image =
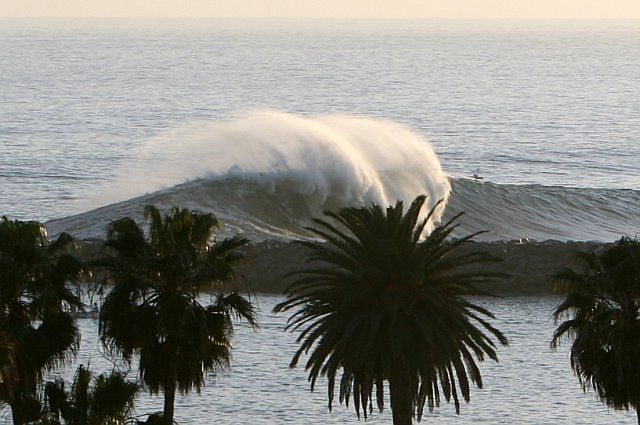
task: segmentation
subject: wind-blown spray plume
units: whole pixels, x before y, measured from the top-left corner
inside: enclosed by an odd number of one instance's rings
[[[400,199],[408,203],[420,194],[428,194],[429,208],[442,198],[445,202],[434,218],[439,220],[450,192],[450,185],[430,144],[422,137],[406,127],[391,121],[362,117],[339,115],[311,117],[272,111],[260,111],[229,121],[202,123],[164,133],[145,143],[123,168],[115,182],[110,184],[111,190],[99,201],[103,204],[171,187],[190,181],[205,181],[218,186],[227,181],[231,185],[240,181],[251,184],[276,195],[279,200],[295,199],[304,203],[310,214],[317,215],[323,210],[374,203],[389,205]],[[216,212],[216,201],[199,198],[200,208],[207,207]],[[243,190],[235,194],[238,201],[246,195],[246,184]]]

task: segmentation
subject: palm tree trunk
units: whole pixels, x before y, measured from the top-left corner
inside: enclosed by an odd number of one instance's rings
[[[411,380],[408,372],[403,365],[398,364],[392,372],[389,380],[390,394],[390,401],[394,425],[412,425],[413,412],[411,386]]]
[[[20,409],[19,404],[20,404],[18,400],[15,400],[10,404],[11,408],[13,424],[16,425],[21,425],[24,423]]]
[[[175,380],[171,380],[173,381],[167,383],[164,388],[164,406],[163,413],[164,419],[166,419],[168,423],[173,423],[174,413],[175,395],[176,389]]]
[[[164,418],[169,424],[173,423],[173,414],[176,398],[176,359],[172,358],[169,362],[167,373],[165,376],[164,391],[164,407],[163,414]],[[170,348],[168,352],[172,352]]]

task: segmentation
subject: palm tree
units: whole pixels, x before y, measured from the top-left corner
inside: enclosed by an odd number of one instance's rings
[[[219,242],[215,240],[213,231],[219,222],[210,214],[175,208],[163,216],[155,207],[147,206],[144,215],[150,222],[147,237],[139,226],[128,217],[112,222],[108,230],[106,246],[113,254],[103,263],[110,271],[110,279],[114,285],[104,302],[100,316],[100,335],[105,346],[130,362],[134,354],[139,354],[139,373],[152,394],[164,392],[164,417],[169,423],[173,421],[176,389],[182,393],[201,389],[207,373],[216,372],[229,366],[234,319],[246,320],[251,326],[256,326],[254,307],[247,299],[235,293],[220,295],[209,305],[200,304],[201,296],[214,290],[221,282],[234,276],[233,266],[244,258],[237,250],[247,243],[246,239],[235,237]]]
[[[2,375],[10,375],[10,380],[0,382],[0,399],[11,406],[14,425],[30,421],[39,414],[39,404],[36,398],[37,384],[41,381],[43,373],[68,360],[78,346],[79,334],[74,318],[68,313],[69,307],[81,307],[81,303],[70,284],[77,285],[84,276],[85,266],[70,252],[74,245],[73,238],[63,233],[54,241],[48,242],[44,225],[37,222],[25,222],[1,217],[0,222],[0,332],[4,337],[4,346],[10,348],[10,356],[3,356]]]
[[[92,373],[81,364],[76,372],[70,393],[65,390],[65,383],[63,379],[47,382],[44,389],[45,403],[45,414],[41,420],[44,425],[60,425],[63,418],[65,425],[117,425],[133,420],[132,415],[135,397],[140,387],[138,383],[125,380],[124,374],[114,371],[108,374],[102,374],[94,378]]]
[[[557,276],[568,284],[568,293],[565,300],[554,311],[556,323],[563,317],[569,317],[557,327],[552,340],[552,347],[557,347],[563,337],[573,338],[570,356],[571,364],[585,392],[590,386],[606,405],[617,410],[634,408],[640,425],[640,320],[640,241],[622,237],[617,243],[600,254],[583,252],[579,257],[586,267],[583,274],[566,268]]]
[[[348,404],[352,396],[357,415],[371,413],[374,393],[379,410],[383,411],[385,380],[388,384],[394,425],[411,424],[414,416],[421,420],[425,403],[431,412],[444,399],[454,401],[456,413],[460,408],[459,396],[469,402],[471,381],[481,389],[483,382],[476,360],[483,361],[486,355],[497,362],[496,347],[492,337],[505,346],[508,340],[483,317],[494,318],[488,310],[471,302],[468,297],[479,293],[473,285],[493,280],[497,274],[470,271],[464,266],[498,261],[487,254],[476,252],[458,254],[455,250],[476,235],[447,241],[457,217],[423,237],[423,233],[439,202],[423,220],[420,213],[427,196],[418,196],[405,213],[402,201],[385,209],[375,204],[367,208],[347,208],[324,214],[331,220],[315,219],[315,226],[307,229],[327,242],[311,241],[301,243],[312,251],[305,269],[295,275],[296,279],[286,292],[287,299],[275,307],[275,312],[294,311],[287,326],[287,330],[302,330],[297,340],[301,344],[289,366],[295,367],[303,354],[308,354],[307,367],[312,392],[319,376],[327,376],[329,405],[331,410],[338,373],[342,371],[339,386],[339,400]]]

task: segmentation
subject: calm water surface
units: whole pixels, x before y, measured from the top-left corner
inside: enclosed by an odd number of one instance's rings
[[[426,414],[423,421],[427,423],[474,424],[478,423],[497,424],[606,424],[635,423],[635,414],[630,412],[610,412],[590,394],[584,394],[570,369],[567,343],[555,352],[548,347],[554,327],[551,318],[551,312],[561,299],[553,296],[538,297],[513,297],[498,299],[483,299],[479,301],[497,315],[496,325],[509,337],[510,346],[499,350],[500,363],[486,362],[481,365],[485,388],[472,390],[471,403],[462,405],[461,415],[456,415],[453,405],[444,404],[432,414]],[[245,327],[237,327],[232,370],[210,379],[200,395],[194,394],[177,398],[176,419],[182,424],[206,424],[210,423],[231,424],[338,424],[358,422],[355,412],[337,404],[330,414],[326,406],[326,381],[320,381],[315,393],[310,393],[303,369],[289,370],[288,363],[296,347],[293,335],[282,332],[287,317],[269,313],[279,298],[260,296],[258,300],[261,309],[260,328],[255,332]],[[83,339],[76,363],[90,363],[94,371],[108,371],[113,366],[99,354],[97,339],[97,323],[89,319],[80,321]],[[162,397],[151,397],[145,394],[138,400],[137,409],[138,414],[162,409]],[[378,424],[391,424],[391,416],[388,410],[381,414],[375,412],[367,423]]]

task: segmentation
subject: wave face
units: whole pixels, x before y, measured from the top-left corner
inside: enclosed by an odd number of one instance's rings
[[[442,220],[446,220],[460,212],[466,212],[459,220],[458,235],[487,230],[477,240],[510,240],[524,238],[541,241],[549,239],[582,241],[593,240],[607,242],[616,240],[623,235],[635,237],[640,231],[640,191],[629,190],[585,189],[531,185],[501,185],[488,182],[480,183],[464,179],[451,180],[452,191]],[[141,219],[144,205],[149,204],[167,208],[176,205],[214,212],[223,224],[222,234],[226,236],[240,232],[255,240],[275,239],[286,240],[308,236],[302,228],[317,214],[318,204],[312,209],[314,196],[302,194],[283,185],[273,188],[237,176],[218,179],[201,179],[122,202],[113,204],[81,214],[49,222],[47,226],[53,234],[66,230],[82,237],[103,237],[107,224],[115,218],[126,216]]]
[[[444,219],[462,210],[466,213],[460,220],[459,232],[488,231],[479,239],[492,240],[508,240],[526,238],[541,241],[550,239],[564,241],[594,241],[609,242],[617,240],[623,235],[634,237],[640,233],[640,191],[624,189],[569,188],[558,186],[528,185],[502,185],[489,182],[481,183],[465,179],[452,180],[452,192]]]
[[[298,238],[308,236],[302,228],[325,210],[376,203],[386,205],[402,200],[408,203],[420,194],[428,194],[429,206],[443,198],[447,209],[441,208],[435,216],[436,222],[464,211],[457,235],[480,231],[489,231],[478,238],[486,240],[536,239],[613,241],[624,234],[633,236],[639,229],[640,192],[630,190],[582,189],[533,185],[505,185],[447,178],[430,144],[408,128],[393,122],[362,117],[342,116],[308,117],[264,110],[233,121],[198,124],[163,134],[151,140],[135,153],[105,194],[95,201],[107,206],[74,216],[52,221],[47,224],[51,234],[66,230],[80,237],[103,237],[106,227],[111,220],[125,216],[141,219],[144,204],[153,204],[164,209],[175,205],[212,212],[222,221],[224,236],[240,232],[254,240]]]

